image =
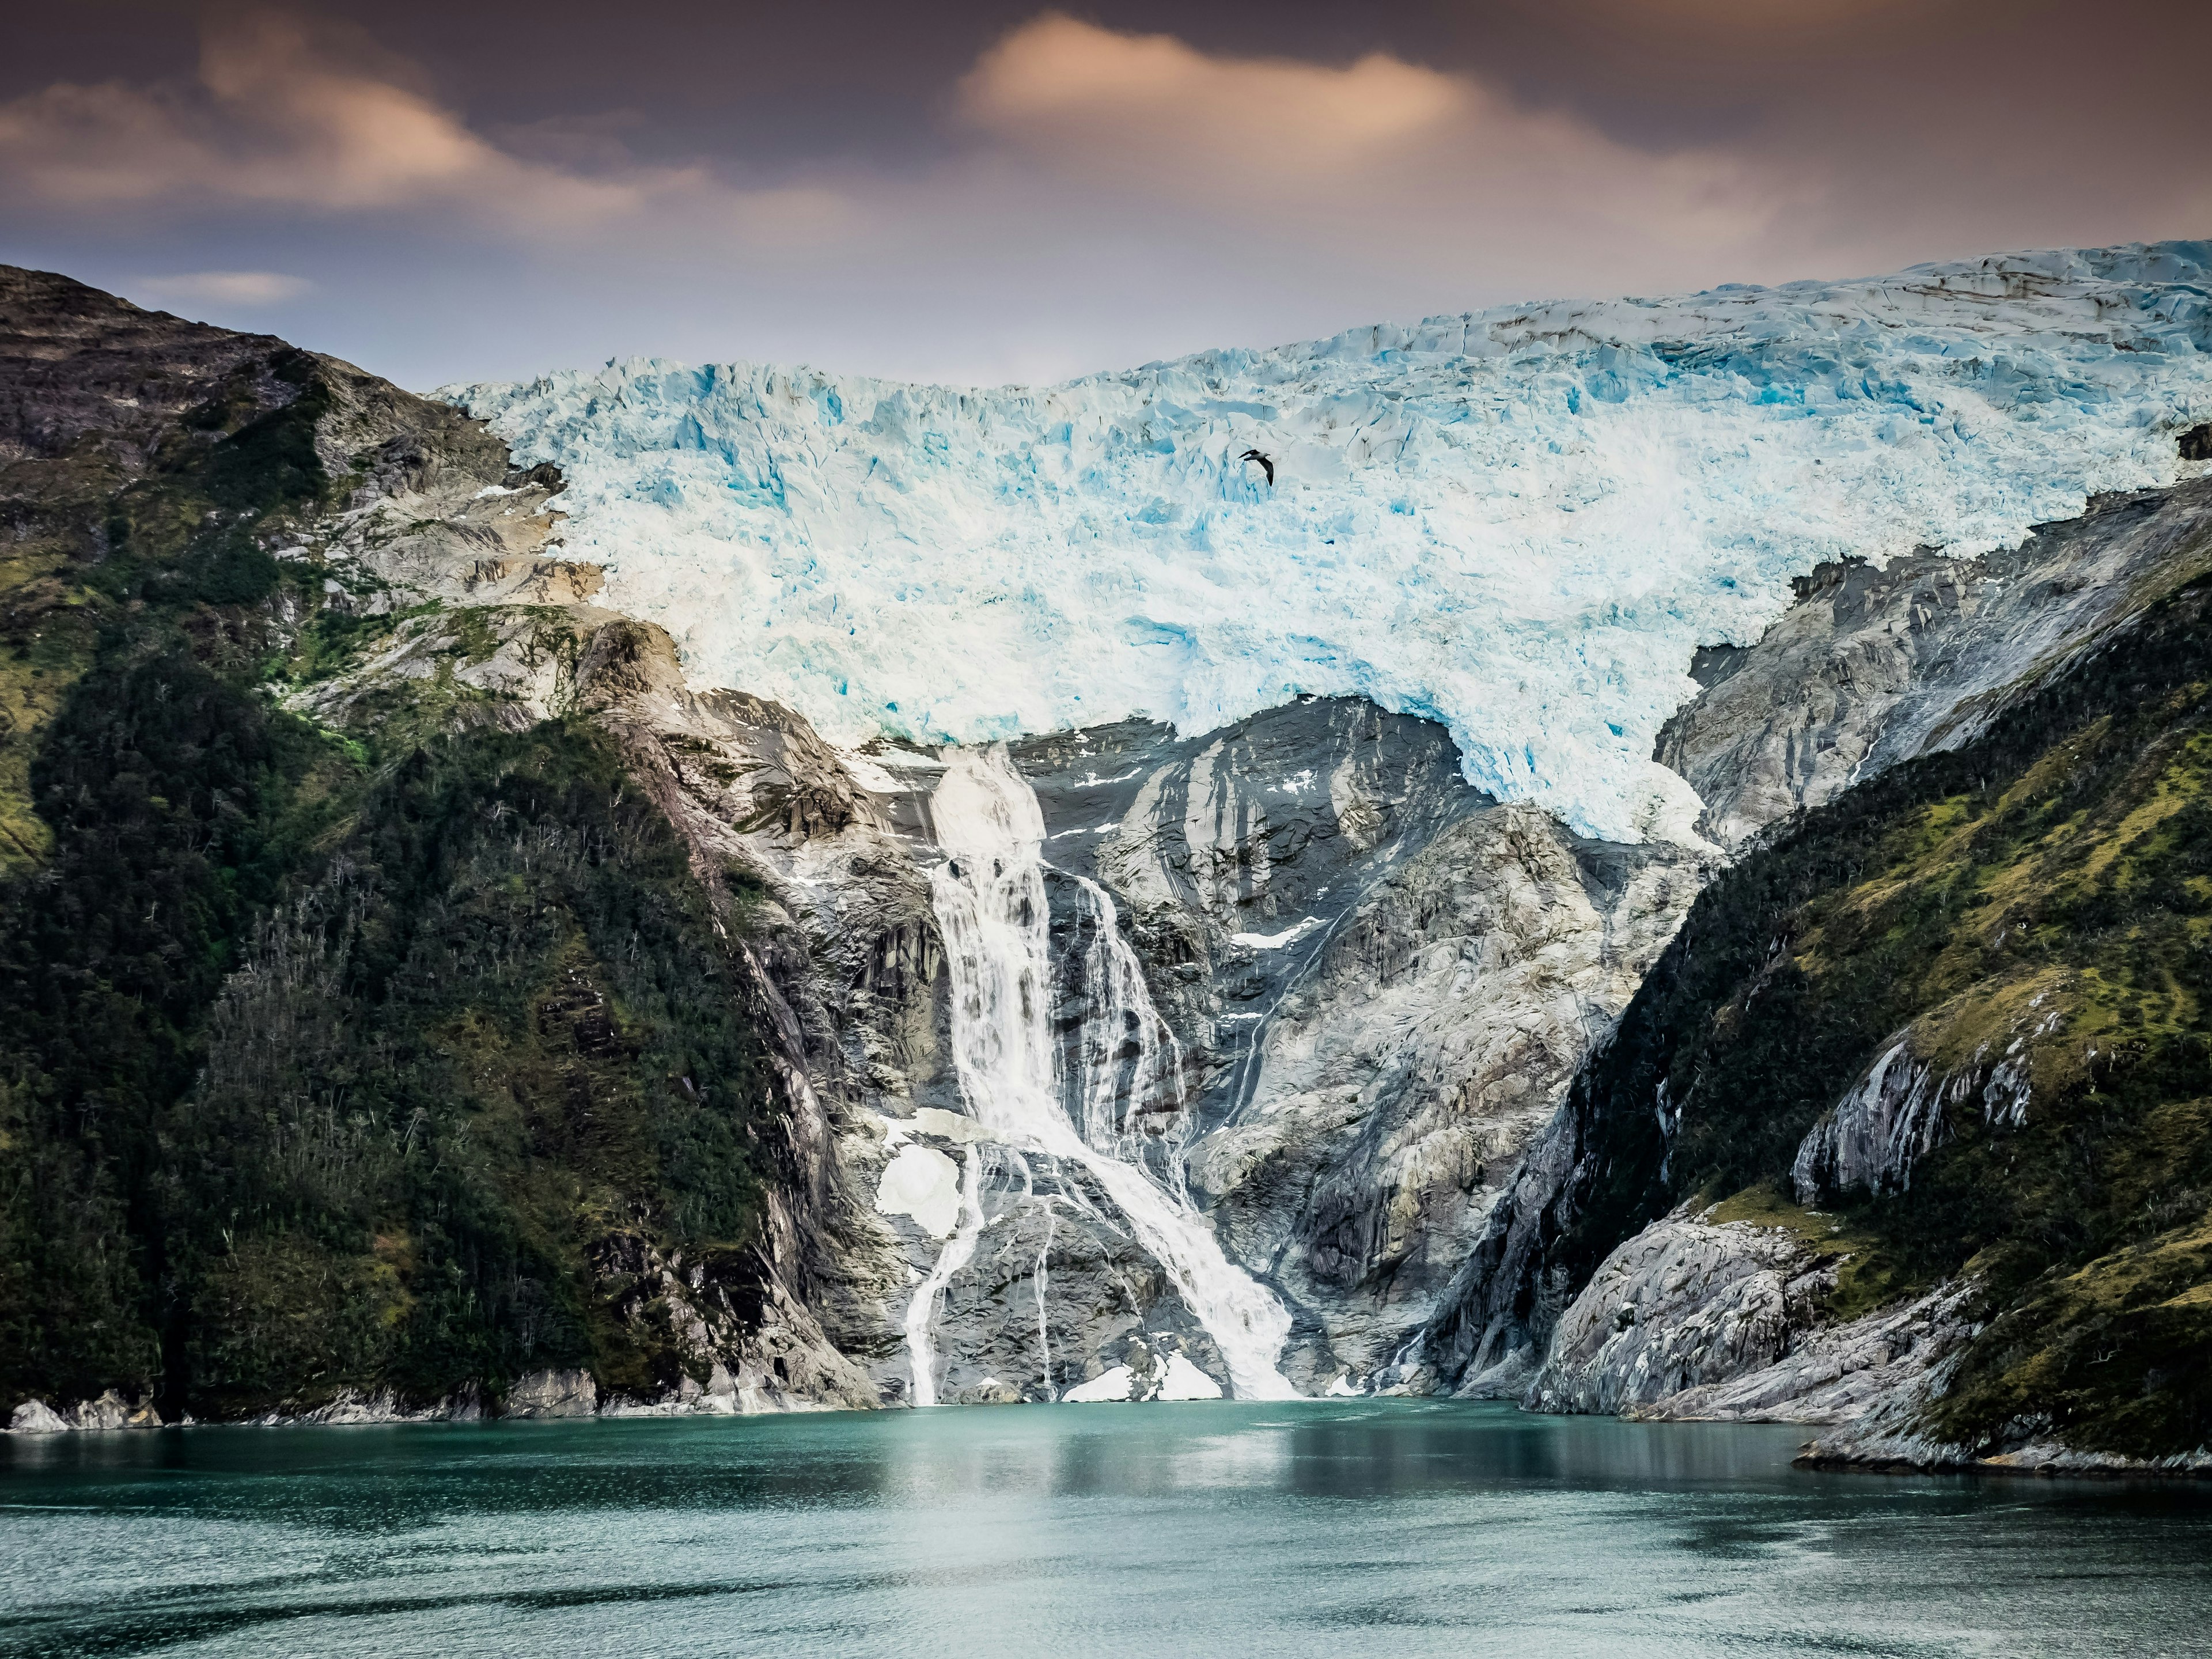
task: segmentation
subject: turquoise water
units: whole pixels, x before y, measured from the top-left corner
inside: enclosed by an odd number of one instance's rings
[[[923,1659],[1063,1654],[1328,1656],[2174,1654],[2212,1652],[2212,1491],[2181,1485],[1802,1474],[1788,1468],[1801,1431],[1524,1416],[1509,1408],[1399,1401],[887,1412],[775,1419],[301,1430],[213,1429],[9,1440],[0,1449],[0,1652],[26,1655],[881,1655]]]

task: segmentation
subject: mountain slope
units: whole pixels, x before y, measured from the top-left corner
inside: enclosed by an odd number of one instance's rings
[[[508,468],[504,447],[453,412],[281,342],[188,325],[40,273],[0,272],[7,396],[5,671],[12,715],[0,762],[11,860],[0,895],[0,1120],[9,1171],[0,1210],[0,1390],[67,1401],[102,1394],[171,1415],[313,1409],[374,1394],[420,1407],[503,1393],[535,1374],[586,1371],[640,1400],[708,1387],[729,1401],[779,1285],[767,1266],[784,1094],[761,1036],[761,991],[724,922],[736,898],[692,873],[690,845],[630,778],[616,738],[474,685],[504,629],[528,626],[549,659],[594,617],[479,611],[448,617],[436,596],[326,550],[368,544],[392,577],[430,570],[490,585],[530,569],[551,520],[470,521],[544,501],[547,489]],[[421,672],[386,680],[376,714],[341,732],[291,711],[398,636],[416,647]]]
[[[1991,261],[1883,281],[1500,315],[977,398],[798,376],[625,369],[495,394],[501,433],[307,351],[179,322],[33,272],[0,279],[6,450],[0,885],[0,1376],[28,1428],[167,1416],[526,1414],[1455,1389],[1561,1408],[1794,1418],[1835,1425],[1832,1456],[2189,1455],[2199,1265],[2196,648],[2212,533],[2200,419],[2201,251],[2180,246]],[[927,693],[905,731],[1008,737],[964,749],[879,732],[852,653],[895,635],[921,658],[869,663]],[[1340,616],[1285,641],[1270,603],[1321,563],[1341,577]],[[1698,485],[1656,553],[1640,514],[1686,455]],[[1191,599],[1257,629],[1106,632]],[[1260,434],[1280,465],[1274,497],[1216,448]],[[1855,458],[1854,489],[1774,495],[1830,456]],[[1385,674],[1365,627],[1419,644]],[[948,714],[943,674],[1001,700]],[[1024,702],[1032,669],[1085,706]],[[1013,680],[977,641],[1022,646]]]
[[[1905,763],[1790,822],[1705,890],[1607,1044],[1580,1075],[1552,1133],[1542,1196],[1490,1243],[1487,1336],[1468,1356],[1477,1370],[1502,1358],[1507,1305],[1550,1352],[1530,1400],[1668,1414],[1772,1415],[1853,1425],[1825,1453],[1959,1462],[2011,1455],[2034,1443],[2139,1458],[2194,1453],[2212,1437],[2206,1205],[2212,1192],[2211,1040],[2203,1006],[2212,963],[2212,817],[2204,795],[2212,748],[2212,589],[2202,574],[2212,541],[2203,486],[2188,486],[2194,528],[2172,549],[2200,573],[1984,717],[1971,742]],[[1827,1330],[1933,1291],[1914,1329],[1843,1356]],[[1655,1249],[1679,1265],[1703,1249],[1705,1291],[1661,1305]],[[1917,1360],[1878,1389],[1836,1392],[1851,1371],[1889,1366],[1917,1345]],[[1571,1307],[1544,1309],[1546,1285],[1582,1291]]]

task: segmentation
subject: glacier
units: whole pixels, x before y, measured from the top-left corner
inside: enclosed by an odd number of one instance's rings
[[[1510,306],[1266,350],[1221,349],[1042,388],[967,389],[900,384],[783,367],[634,360],[516,383],[444,387],[439,394],[491,424],[525,464],[561,467],[566,553],[605,566],[607,604],[666,628],[695,679],[775,697],[850,748],[881,736],[963,745],[1144,715],[1206,731],[1304,694],[1352,695],[1447,725],[1469,783],[1502,799],[1537,802],[1581,834],[1617,841],[1694,838],[1696,793],[1651,758],[1659,728],[1695,688],[1686,671],[1698,645],[1752,642],[1792,599],[1792,580],[1821,561],[1933,548],[1964,556],[2017,543],[2033,524],[2077,515],[2093,494],[2172,483],[2178,430],[2212,416],[2212,241],[1992,256],[1856,281],[1721,289],[1685,296]]]

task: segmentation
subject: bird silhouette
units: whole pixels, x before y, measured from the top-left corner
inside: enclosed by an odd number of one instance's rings
[[[1265,472],[1268,486],[1272,489],[1274,483],[1274,464],[1270,457],[1255,448],[1249,448],[1239,457],[1240,463],[1256,461],[1261,465]]]

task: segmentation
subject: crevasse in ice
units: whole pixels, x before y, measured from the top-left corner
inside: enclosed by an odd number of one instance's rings
[[[1305,693],[1354,694],[1445,721],[1462,746],[1468,781],[1501,798],[1540,801],[1580,832],[1621,840],[1686,834],[1696,797],[1650,757],[1698,643],[1751,641],[1790,599],[1790,580],[1821,560],[1935,546],[1963,555],[2016,542],[2033,524],[2078,514],[2091,493],[2172,482],[2176,428],[2212,416],[2212,242],[1995,257],[1862,281],[1720,289],[1684,297],[1509,307],[1267,350],[1224,349],[1047,387],[967,391],[741,364],[689,368],[652,359],[443,394],[491,422],[525,461],[562,467],[568,554],[607,566],[609,602],[669,629],[696,679],[774,696],[847,744],[881,733],[967,743],[1146,714],[1198,731]],[[1273,459],[1271,485],[1246,449]]]

